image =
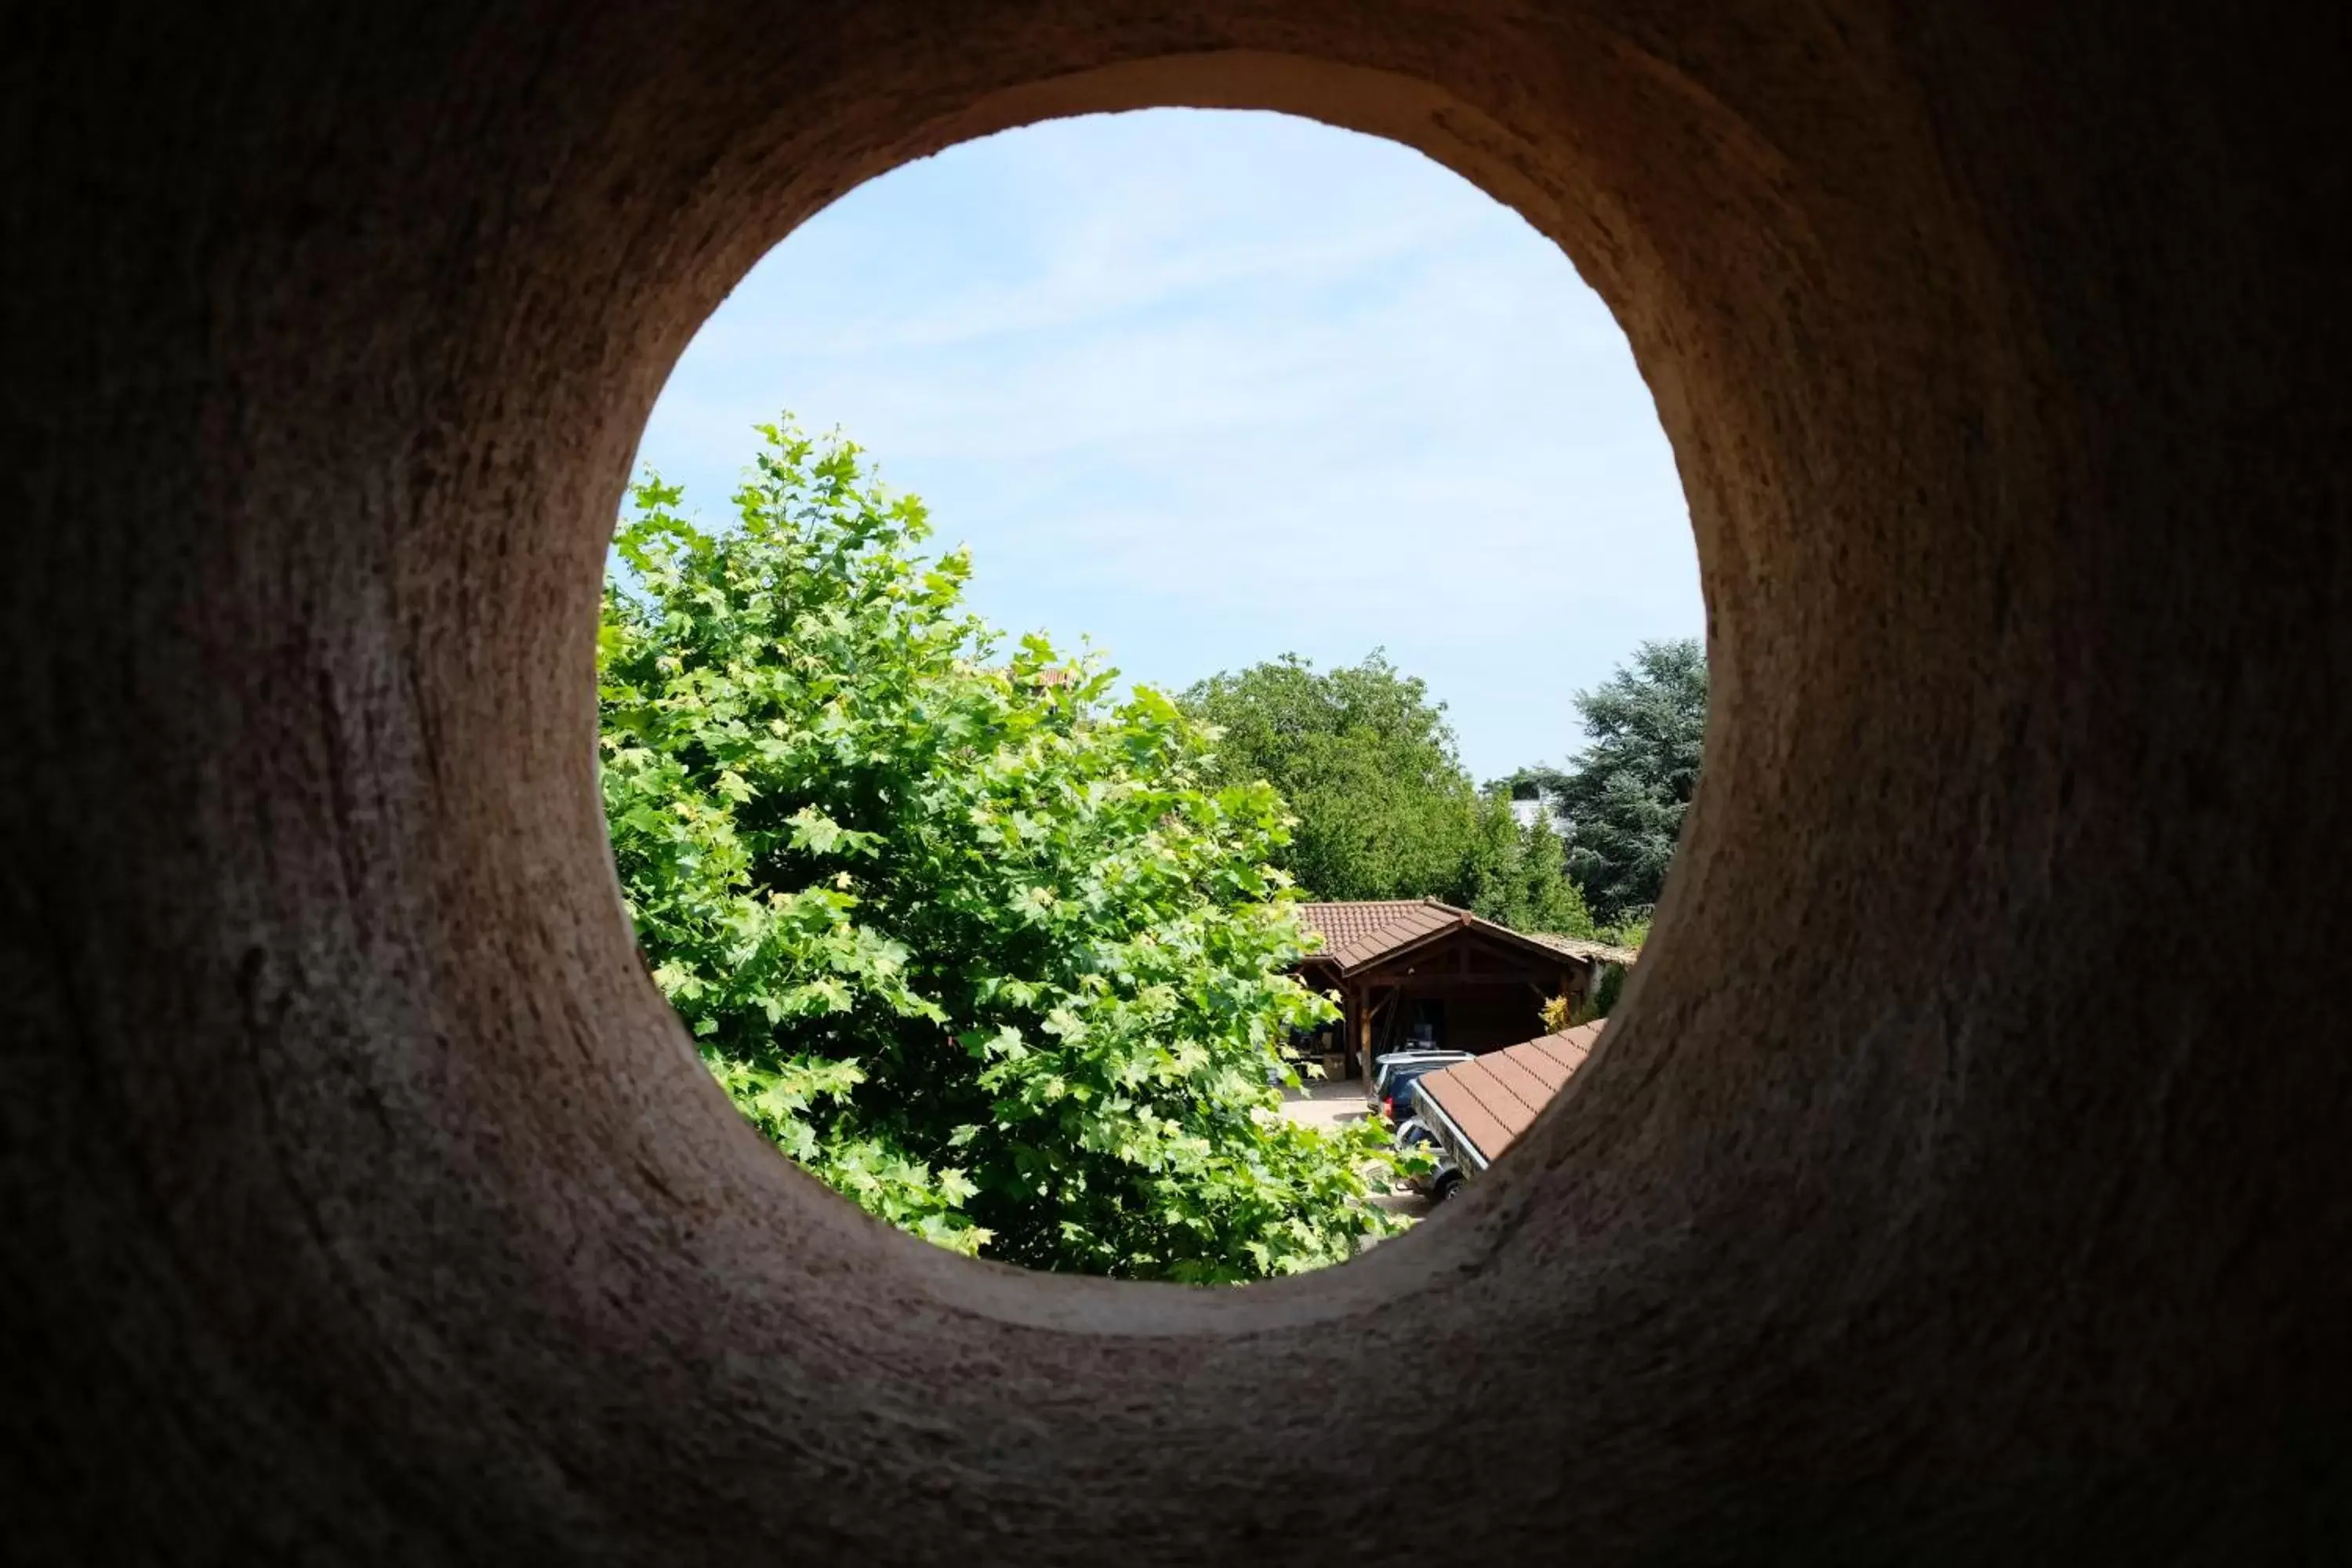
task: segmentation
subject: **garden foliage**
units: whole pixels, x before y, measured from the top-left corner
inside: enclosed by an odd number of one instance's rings
[[[1195,1281],[1232,1281],[1338,1262],[1391,1223],[1366,1200],[1385,1154],[1369,1129],[1325,1134],[1277,1114],[1286,1041],[1331,1011],[1283,972],[1307,942],[1288,907],[1284,807],[1263,782],[1206,783],[1207,736],[1174,702],[1146,688],[1114,701],[1112,672],[1031,635],[1009,646],[963,607],[967,556],[918,552],[929,531],[921,504],[871,483],[853,446],[766,426],[763,447],[720,531],[688,520],[679,490],[650,478],[635,489],[606,589],[599,649],[603,785],[616,865],[650,970],[735,1103],[777,1147],[873,1214],[945,1246],[1034,1268]]]

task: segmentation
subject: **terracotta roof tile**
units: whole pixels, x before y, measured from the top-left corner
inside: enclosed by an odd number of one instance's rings
[[[1414,900],[1302,904],[1297,907],[1303,921],[1324,936],[1326,945],[1318,955],[1347,970],[1468,918],[1466,912],[1433,900]]]
[[[1496,1158],[1523,1134],[1590,1054],[1602,1026],[1595,1022],[1484,1055],[1421,1079],[1414,1088],[1417,1100],[1433,1100],[1489,1162]]]
[[[1483,1153],[1489,1149],[1507,1149],[1517,1134],[1509,1123],[1497,1118],[1464,1083],[1456,1081],[1441,1103],[1444,1110],[1465,1138]],[[1416,1084],[1416,1097],[1426,1097],[1431,1079],[1441,1075],[1431,1075]]]
[[[1559,1090],[1574,1069],[1562,1064],[1559,1058],[1540,1051],[1527,1053],[1520,1065],[1536,1079],[1546,1099]]]
[[[1297,905],[1297,911],[1303,922],[1324,937],[1326,952],[1334,951],[1374,933],[1385,925],[1426,907],[1424,900],[1310,903]]]
[[[1557,1085],[1549,1085],[1519,1060],[1505,1050],[1476,1058],[1478,1065],[1496,1082],[1531,1112],[1539,1111],[1551,1098]],[[1525,1053],[1538,1057],[1539,1053]]]
[[[1344,972],[1353,970],[1389,952],[1451,927],[1465,924],[1514,942],[1530,943],[1573,957],[1580,957],[1559,944],[1575,939],[1530,936],[1433,899],[1414,900],[1379,900],[1300,904],[1295,907],[1303,922],[1324,938],[1324,946],[1313,956],[1335,963]]]

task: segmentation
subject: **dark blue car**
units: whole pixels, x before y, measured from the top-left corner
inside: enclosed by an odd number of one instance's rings
[[[1468,1052],[1439,1050],[1418,1050],[1386,1054],[1376,1058],[1373,1084],[1367,1101],[1391,1127],[1414,1115],[1412,1088],[1421,1077],[1472,1058]]]

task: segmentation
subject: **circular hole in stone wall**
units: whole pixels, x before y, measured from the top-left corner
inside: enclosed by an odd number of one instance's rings
[[[600,669],[604,805],[642,953],[739,1109],[783,1152],[875,1215],[952,1248],[1055,1271],[1225,1282],[1334,1262],[1416,1223],[1501,1156],[1580,1066],[1647,928],[1696,780],[1706,711],[1698,573],[1675,463],[1621,329],[1554,244],[1460,177],[1400,144],[1274,113],[1165,110],[1049,121],[967,142],[863,184],[804,225],[749,275],[698,331],[651,416],[608,577]]]
[[[2327,211],[2331,38],[2213,11],[2148,28],[2002,27],[1963,8],[1369,6],[585,7],[45,30],[17,85],[40,154],[18,161],[49,243],[18,247],[27,428],[22,550],[20,722],[13,728],[7,1173],[14,1412],[37,1435],[10,1529],[31,1558],[453,1560],[740,1561],[794,1550],[856,1562],[1393,1563],[1427,1554],[1398,1505],[1442,1499],[1449,1549],[1476,1559],[1808,1559],[2294,1558],[2339,1538],[2344,1055],[2326,1047],[2341,900],[2327,724],[2344,578],[2324,499],[2342,494],[2336,279],[2309,215]],[[1673,436],[1707,573],[1719,722],[1656,952],[1564,1104],[1457,1214],[1350,1267],[1249,1291],[1160,1290],[975,1267],[821,1202],[726,1107],[628,960],[592,786],[588,608],[619,482],[663,372],[762,247],[858,181],[959,139],[1062,112],[1171,102],[1289,108],[1431,150],[1572,250],[1625,322]],[[2206,987],[2215,910],[2271,916],[2246,983]]]

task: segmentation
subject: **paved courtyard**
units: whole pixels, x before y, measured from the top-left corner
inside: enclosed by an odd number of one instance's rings
[[[1360,1121],[1369,1114],[1360,1081],[1350,1079],[1308,1081],[1301,1090],[1286,1092],[1284,1111],[1286,1116],[1306,1125],[1331,1128]],[[1404,1217],[1419,1218],[1428,1213],[1432,1205],[1424,1195],[1402,1188],[1371,1199],[1380,1207]]]
[[[1284,1111],[1288,1118],[1309,1126],[1333,1127],[1362,1120],[1368,1112],[1362,1083],[1353,1079],[1328,1080],[1308,1080],[1300,1091],[1286,1091]]]

